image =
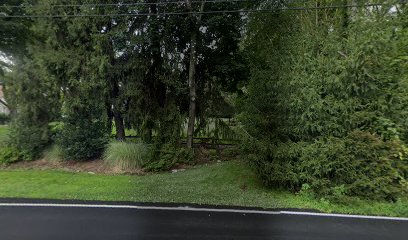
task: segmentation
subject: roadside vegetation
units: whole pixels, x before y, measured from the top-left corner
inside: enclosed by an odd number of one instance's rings
[[[6,125],[0,125],[0,147],[2,147],[6,145],[8,141],[7,142],[8,137],[9,127]]]
[[[63,160],[63,154],[61,151],[60,147],[57,145],[51,145],[51,146],[45,149],[43,153],[43,159],[47,161],[52,163],[52,162],[56,163],[58,162],[62,162]]]
[[[320,197],[345,198],[355,196],[393,201],[408,194],[408,147],[408,125],[406,108],[408,101],[408,73],[407,68],[408,60],[408,21],[406,9],[392,13],[387,6],[373,11],[361,7],[355,12],[351,12],[347,9],[339,9],[334,11],[324,10],[315,14],[301,14],[288,11],[277,14],[258,14],[256,20],[249,23],[249,29],[245,43],[250,55],[251,75],[246,94],[242,101],[240,119],[246,134],[242,145],[252,166],[267,185],[284,187],[296,191],[306,189]]]
[[[143,176],[119,175],[99,175],[84,173],[73,173],[57,171],[19,170],[0,170],[0,177],[2,181],[0,191],[0,197],[36,198],[55,199],[73,199],[119,201],[152,202],[186,203],[273,208],[289,208],[312,209],[328,212],[394,216],[403,216],[408,217],[408,201],[401,200],[395,203],[380,201],[355,200],[344,204],[331,202],[326,199],[316,199],[303,193],[295,194],[284,190],[270,189],[263,186],[258,177],[241,162],[231,161],[196,167],[175,173],[150,174]]]
[[[0,36],[16,36],[12,40],[0,41],[0,51],[13,57],[14,65],[0,59],[0,76],[4,78],[5,94],[12,118],[8,128],[0,127],[0,164],[7,165],[41,159],[52,162],[86,162],[99,159],[106,165],[122,172],[134,173],[145,172],[148,176],[92,176],[72,173],[1,171],[6,180],[0,184],[4,196],[48,197],[148,201],[181,201],[218,204],[249,205],[268,207],[307,207],[330,211],[406,216],[406,200],[408,193],[408,9],[406,1],[385,1],[381,6],[335,7],[345,1],[241,1],[205,2],[188,6],[181,3],[120,5],[107,8],[98,6],[73,9],[53,6],[55,1],[39,0],[31,6],[5,9],[3,14],[58,16],[77,14],[107,16],[98,18],[77,17],[39,18],[0,18]],[[230,162],[175,174],[153,174],[220,160],[235,160],[239,156],[246,164]],[[124,13],[181,12],[204,11],[217,12],[217,14],[128,16]],[[267,11],[263,13],[247,13],[232,11],[253,8]],[[23,0],[7,0],[6,4],[14,5],[23,4]],[[302,11],[280,11],[289,7],[307,9]],[[23,186],[25,179],[34,179],[33,185]],[[65,0],[64,4],[77,4],[75,0]],[[63,193],[57,185],[62,184],[67,192]],[[95,4],[90,0],[83,0],[82,4]],[[55,175],[67,181],[57,181]],[[108,197],[108,190],[115,192]],[[106,182],[106,186],[95,181]]]
[[[103,158],[106,164],[112,166],[116,167],[123,171],[130,171],[138,169],[142,169],[146,162],[148,162],[151,157],[151,151],[149,146],[145,144],[141,143],[111,142],[105,152]]]

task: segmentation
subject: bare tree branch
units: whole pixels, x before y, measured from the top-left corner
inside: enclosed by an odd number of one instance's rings
[[[4,101],[1,99],[0,98],[0,103],[7,107],[9,109],[10,109],[9,105]]]

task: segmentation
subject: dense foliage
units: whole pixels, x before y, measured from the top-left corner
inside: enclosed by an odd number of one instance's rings
[[[12,111],[12,127],[9,147],[2,156],[11,160],[38,158],[44,149],[55,142],[64,159],[84,160],[100,157],[107,146],[106,162],[116,162],[123,168],[144,168],[152,171],[167,170],[181,163],[190,163],[195,155],[191,149],[180,148],[182,136],[188,135],[187,147],[192,146],[191,135],[236,138],[234,129],[240,129],[244,156],[267,185],[336,198],[347,196],[396,200],[407,193],[408,91],[408,11],[405,2],[387,1],[381,6],[338,7],[350,1],[331,0],[305,1],[209,2],[142,2],[147,4],[121,4],[113,0],[104,1],[105,6],[96,5],[94,0],[40,0],[27,2],[25,8],[7,9],[6,14],[19,14],[57,16],[52,18],[34,18],[29,21],[0,18],[0,24],[8,27],[0,28],[0,51],[13,59],[14,66],[3,60],[3,73],[8,72],[5,80],[6,96]],[[142,139],[140,144],[126,144],[125,129],[131,129]],[[233,12],[247,7],[268,10],[262,13]],[[113,129],[119,143],[107,145]],[[16,31],[11,26],[24,29],[12,38],[6,37]],[[157,14],[166,12],[186,12],[190,14]],[[21,4],[19,0],[8,0],[7,4]],[[149,146],[149,157],[144,157],[145,146]],[[78,17],[74,15],[102,15],[97,17]],[[191,11],[214,12],[192,15]],[[239,116],[232,120],[238,106]],[[291,6],[303,11],[290,11]],[[58,8],[56,4],[69,4]],[[196,124],[191,132],[191,122]],[[371,1],[355,1],[360,4]],[[123,155],[117,152],[123,147]]]
[[[55,85],[42,81],[41,74],[42,69],[31,62],[24,65],[17,66],[14,71],[10,74],[6,80],[7,86],[7,99],[13,110],[14,108],[19,110],[12,112],[13,118],[11,122],[11,129],[9,141],[11,146],[19,151],[16,155],[23,156],[23,160],[30,160],[35,159],[40,156],[45,147],[51,142],[51,132],[48,124],[53,118],[54,111],[58,108],[55,99],[58,99],[58,94],[56,94]]]
[[[9,115],[4,113],[0,113],[0,125],[2,125],[6,124],[10,121],[10,117]]]
[[[192,163],[194,158],[194,154],[192,150],[185,148],[179,148],[171,144],[166,144],[162,145],[156,145],[152,152],[151,157],[145,164],[145,169],[151,171],[161,171],[170,169],[178,164],[187,164]]]
[[[82,105],[78,107],[75,107],[64,115],[62,119],[62,128],[57,134],[57,143],[61,148],[62,153],[65,159],[70,160],[87,160],[96,158],[101,156],[108,141],[108,136],[106,132],[106,124],[102,116],[104,112],[103,110],[96,107],[89,103],[86,105]]]
[[[111,6],[57,7],[51,6],[57,4],[80,4],[74,0],[56,1],[40,0],[22,9],[26,14],[39,15],[65,15],[98,14],[108,16],[91,18],[77,17],[43,18],[33,19],[29,31],[31,35],[24,44],[28,46],[23,63],[16,66],[6,83],[7,87],[7,97],[15,110],[16,120],[26,113],[24,105],[40,115],[43,106],[48,108],[41,121],[34,116],[31,125],[39,125],[45,128],[49,123],[57,121],[62,123],[57,141],[67,158],[86,159],[96,155],[104,148],[105,136],[115,127],[116,138],[121,141],[125,141],[125,128],[133,128],[144,142],[157,145],[158,152],[166,144],[171,144],[175,149],[180,143],[180,138],[188,115],[189,101],[189,88],[187,81],[192,32],[198,35],[196,51],[199,60],[191,64],[196,64],[197,104],[195,115],[198,123],[195,133],[206,127],[206,119],[223,116],[219,112],[219,106],[228,106],[225,100],[225,95],[238,91],[238,83],[245,78],[245,61],[239,54],[238,46],[241,35],[241,28],[243,20],[238,13],[228,13],[216,15],[203,15],[201,21],[196,21],[188,15],[175,15],[109,16],[109,14],[125,14],[137,11],[143,14],[154,14],[159,11],[186,11],[185,3],[137,5],[116,5],[118,1],[107,1]],[[205,10],[225,10],[240,7],[240,2],[204,4]],[[200,5],[195,3],[191,9],[199,11]],[[85,0],[81,4],[91,4],[95,1]],[[35,82],[26,81],[33,76],[37,77]],[[36,107],[31,109],[28,96]],[[30,96],[24,92],[25,87],[30,89]],[[13,125],[14,131],[20,131],[20,127]],[[44,91],[54,91],[49,94]]]
[[[408,188],[406,170],[408,166],[406,148],[404,144],[406,130],[408,77],[405,59],[407,54],[406,43],[407,22],[404,16],[406,9],[399,8],[397,12],[390,13],[390,7],[370,10],[364,8],[354,12],[347,10],[326,10],[319,12],[294,13],[280,12],[273,15],[254,15],[250,22],[248,35],[246,41],[246,48],[251,57],[251,81],[248,86],[247,93],[243,101],[241,118],[247,137],[245,148],[251,159],[251,163],[269,185],[281,186],[297,190],[305,186],[320,196],[335,195],[359,196],[369,198],[396,199],[406,194]]]

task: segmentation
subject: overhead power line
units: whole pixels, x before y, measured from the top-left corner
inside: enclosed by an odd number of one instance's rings
[[[156,2],[146,2],[124,3],[100,3],[78,4],[62,4],[48,5],[53,8],[78,7],[109,7],[116,6],[114,7],[127,6],[132,6],[155,5],[159,5],[180,4],[184,4],[187,2],[183,1],[160,1]],[[260,2],[263,0],[206,0],[203,2],[208,3],[225,3],[238,2],[242,2],[255,3]],[[0,5],[0,8],[29,8],[34,7],[31,5]],[[193,3],[201,3],[204,1],[194,0],[190,2]]]
[[[196,11],[180,12],[170,12],[148,13],[127,13],[119,14],[121,13],[103,14],[83,14],[51,15],[3,15],[2,16],[0,12],[0,18],[54,18],[77,17],[128,17],[148,16],[171,15],[177,15],[200,14],[212,14],[235,13],[269,13],[279,11],[303,11],[312,10],[329,9],[352,8],[362,8],[383,6],[385,4],[379,3],[374,3],[372,4],[361,4],[339,5],[324,6],[306,7],[282,7],[270,9],[244,9],[230,10],[208,11],[200,12]]]

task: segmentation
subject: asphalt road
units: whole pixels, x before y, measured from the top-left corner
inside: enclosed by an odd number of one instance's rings
[[[140,207],[136,206],[78,205],[33,205],[0,203],[0,240],[18,240],[22,239],[39,240],[53,239],[57,240],[70,239],[76,240],[133,239],[269,239],[327,239],[331,240],[342,239],[350,240],[401,239],[408,240],[408,219],[383,219],[339,216],[315,215],[288,213],[278,211],[270,212],[247,210],[182,208],[146,206]]]

